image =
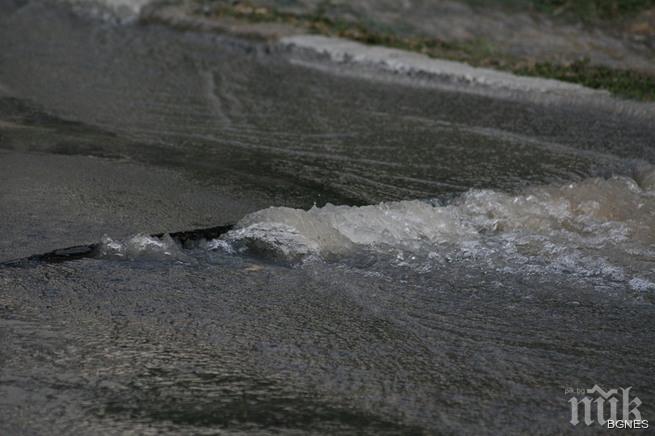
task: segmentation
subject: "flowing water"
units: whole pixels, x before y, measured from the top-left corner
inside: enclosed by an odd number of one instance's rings
[[[346,73],[323,58],[308,57],[273,44],[140,23],[108,21],[59,3],[7,0],[0,5],[0,262],[76,245],[95,244],[81,256],[57,263],[46,257],[0,265],[0,430],[3,434],[224,433],[552,434],[602,431],[601,426],[572,425],[566,388],[633,387],[643,419],[655,418],[655,250],[655,123],[628,103],[595,105],[592,101],[505,96],[380,72]],[[201,230],[188,240],[151,234],[201,229],[230,224],[217,234]]]

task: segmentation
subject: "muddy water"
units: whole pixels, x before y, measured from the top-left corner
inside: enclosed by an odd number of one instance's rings
[[[502,98],[385,77],[356,77],[299,65],[289,52],[266,44],[154,26],[108,23],[41,2],[6,2],[0,8],[0,218],[3,260],[101,241],[92,256],[64,263],[24,262],[0,267],[1,378],[0,425],[4,433],[267,433],[552,433],[573,431],[565,388],[634,387],[645,420],[655,411],[653,327],[655,286],[653,246],[655,127],[651,121],[618,109]],[[209,227],[235,223],[231,232],[182,246],[170,238],[152,238],[148,234]]]

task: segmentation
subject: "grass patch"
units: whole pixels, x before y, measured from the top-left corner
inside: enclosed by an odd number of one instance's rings
[[[349,39],[371,45],[379,45],[421,53],[432,57],[465,62],[474,66],[495,68],[521,75],[555,79],[583,85],[595,89],[607,90],[616,96],[645,101],[655,101],[655,75],[629,70],[623,70],[593,65],[585,60],[566,65],[532,62],[507,56],[484,40],[476,40],[464,42],[447,42],[431,38],[400,36],[392,32],[377,30],[374,26],[363,23],[331,19],[323,15],[299,15],[280,12],[276,10],[263,7],[255,7],[240,3],[232,6],[219,4],[209,11],[205,10],[198,13],[218,17],[228,17],[255,22],[281,22],[303,28],[312,33]],[[578,8],[585,4],[594,4],[594,8],[603,6],[610,13],[620,13],[620,11],[633,11],[647,4],[655,4],[654,0],[495,0],[501,2],[515,2],[541,4],[552,8],[559,4],[579,3]],[[623,4],[619,12],[613,10],[619,2]]]
[[[493,0],[489,1],[479,0],[468,0],[469,3],[487,6],[491,3],[495,3],[499,5],[504,6],[516,11],[524,10],[539,12],[551,15],[561,16],[578,19],[587,22],[616,20],[634,15],[640,12],[651,8],[655,8],[655,0]]]
[[[580,84],[592,88],[606,90],[617,96],[644,101],[655,101],[655,76],[628,70],[617,70],[602,66],[590,65],[587,60],[574,63],[566,66],[549,63],[538,63],[528,67],[522,66],[517,67],[512,71],[517,74],[550,78]]]

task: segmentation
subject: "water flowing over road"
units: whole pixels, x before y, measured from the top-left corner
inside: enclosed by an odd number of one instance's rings
[[[431,77],[355,67],[278,44],[136,22],[106,21],[55,2],[10,0],[0,4],[0,358],[0,434],[248,433],[499,434],[574,432],[565,387],[634,387],[644,419],[655,418],[655,168],[655,127],[649,106],[569,94],[495,92]],[[32,256],[80,245],[76,256]]]

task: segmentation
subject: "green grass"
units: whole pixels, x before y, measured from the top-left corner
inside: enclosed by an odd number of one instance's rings
[[[590,65],[588,61],[581,61],[565,66],[548,63],[538,63],[529,67],[517,67],[512,71],[517,74],[550,78],[580,84],[591,88],[607,90],[615,95],[627,98],[645,101],[655,101],[655,76],[645,74],[633,71],[612,69],[607,67]]]
[[[474,66],[489,67],[522,75],[556,79],[579,84],[596,89],[606,90],[619,97],[648,101],[655,101],[655,75],[594,65],[585,60],[566,65],[561,65],[543,62],[528,62],[524,59],[518,59],[507,56],[484,40],[477,40],[453,43],[431,38],[400,36],[392,32],[381,30],[370,24],[329,19],[323,15],[301,15],[282,13],[273,9],[252,7],[242,4],[235,6],[227,6],[223,4],[216,7],[208,13],[213,16],[241,19],[251,22],[280,22],[303,28],[312,33],[345,38],[371,45],[378,45],[422,53],[432,57],[466,62]],[[494,0],[501,2],[516,2],[542,4],[554,7],[558,4],[579,3],[577,7],[582,8],[584,4],[604,5],[610,10],[613,4],[624,3],[621,10],[632,11],[647,4],[652,4],[655,0],[577,0]]]
[[[622,18],[633,15],[645,10],[655,7],[655,0],[468,0],[470,3],[487,6],[491,3],[495,3],[516,10],[530,10],[552,15],[560,15],[578,19],[587,22],[613,20]]]

